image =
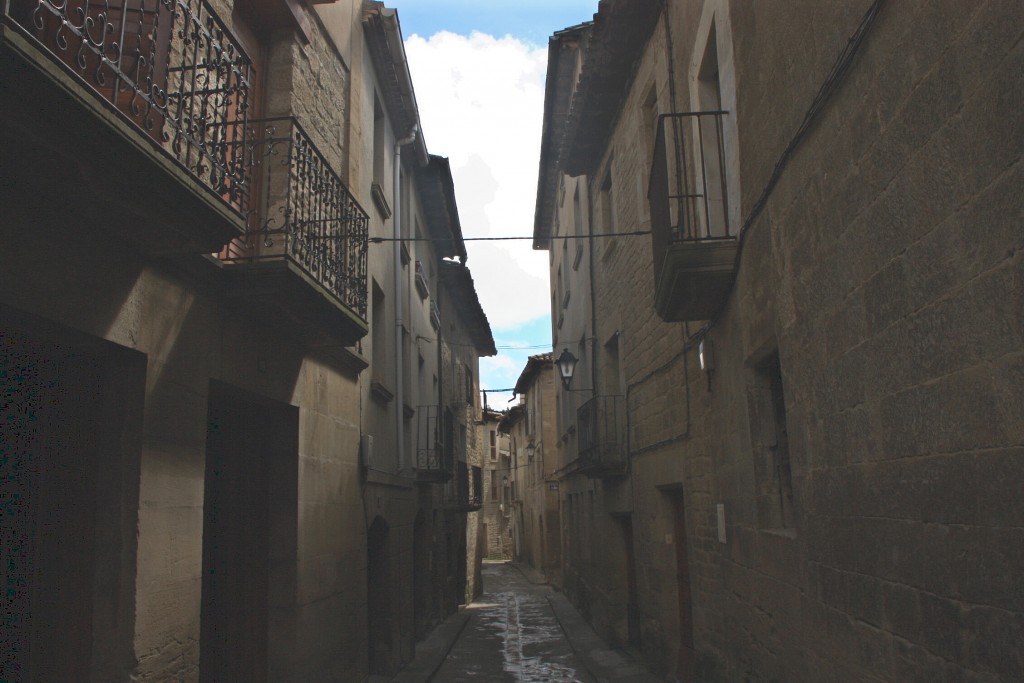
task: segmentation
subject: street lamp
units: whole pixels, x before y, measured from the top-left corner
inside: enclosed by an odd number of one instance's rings
[[[528,463],[533,461],[536,449],[535,443],[531,440],[526,447],[528,459]]]
[[[559,370],[560,376],[564,387],[568,390],[573,376],[575,366],[578,360],[566,347],[556,361],[556,364]]]

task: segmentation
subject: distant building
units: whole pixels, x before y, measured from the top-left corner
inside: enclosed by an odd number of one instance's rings
[[[426,151],[395,10],[355,0],[323,4],[300,2],[57,3],[13,1],[0,10],[0,231],[0,413],[5,445],[0,462],[4,642],[0,679],[15,681],[364,681],[369,674],[391,675],[412,658],[416,639],[463,603],[474,560],[466,555],[472,444],[461,437],[477,418],[478,356],[495,350],[469,274],[448,162]],[[416,452],[419,419],[436,427],[427,453]]]
[[[500,424],[500,430],[507,435],[510,442],[513,475],[511,493],[516,559],[529,564],[555,585],[561,584],[561,555],[562,533],[559,503],[559,463],[557,459],[555,412],[555,373],[550,352],[530,357],[514,388],[520,399],[519,404],[510,409]]]
[[[578,359],[570,385],[557,394],[555,451],[562,516],[562,581],[566,594],[606,639],[636,646],[656,672],[685,681],[926,681],[977,677],[1009,683],[1024,678],[1020,649],[1024,619],[1020,478],[1024,391],[1021,212],[1022,4],[894,2],[819,3],[808,13],[779,2],[602,0],[592,21],[551,37],[534,244],[550,252],[553,353]]]
[[[514,480],[514,473],[511,466],[510,444],[508,435],[499,431],[499,425],[506,414],[491,410],[484,412],[481,428],[484,451],[483,465],[484,473],[483,491],[484,531],[483,535],[486,540],[483,557],[492,561],[513,560],[512,528],[510,524],[511,516],[511,487]]]

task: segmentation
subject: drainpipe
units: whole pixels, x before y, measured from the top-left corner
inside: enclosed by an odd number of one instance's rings
[[[415,141],[418,125],[414,123],[408,136],[396,141],[394,149],[393,190],[394,203],[393,218],[393,245],[396,343],[395,349],[396,389],[396,408],[395,415],[399,471],[406,469],[404,441],[405,437],[404,432],[404,362],[402,345],[404,328],[403,321],[403,303],[401,249],[401,210],[402,206],[401,193],[401,148]]]

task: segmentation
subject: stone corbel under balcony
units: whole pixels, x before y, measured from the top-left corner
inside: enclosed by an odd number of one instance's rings
[[[724,306],[733,283],[738,243],[736,239],[683,241],[670,244],[664,253],[661,272],[657,280],[655,306],[660,317],[668,322],[711,320]]]

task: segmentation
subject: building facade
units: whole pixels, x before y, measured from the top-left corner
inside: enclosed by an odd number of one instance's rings
[[[417,418],[455,405],[444,347],[456,346],[476,383],[476,357],[494,346],[464,263],[465,256],[447,161],[428,154],[419,125],[396,13],[379,3],[223,2],[118,4],[7,2],[0,17],[1,227],[8,248],[0,250],[0,374],[4,393],[3,524],[4,640],[0,678],[15,681],[363,681],[370,673],[391,674],[412,658],[414,640],[465,600],[467,508],[445,505],[445,483],[456,479],[460,444],[440,442],[453,456],[440,464],[417,458]]]
[[[602,0],[593,22],[554,34],[550,42],[535,247],[550,250],[554,355],[568,349],[578,360],[569,388],[558,393],[564,590],[603,636],[637,646],[655,671],[685,681],[846,681],[1021,680],[1021,499],[1010,491],[1024,457],[1020,444],[1022,391],[1021,174],[1021,5],[1013,3],[834,2],[801,13],[774,3]]]
[[[486,410],[483,415],[483,422],[481,426],[485,456],[484,461],[483,502],[485,547],[483,553],[484,558],[491,561],[507,561],[513,559],[513,541],[511,520],[513,475],[509,436],[499,429],[506,414],[491,410]]]
[[[531,566],[553,584],[561,585],[561,553],[562,541],[561,512],[559,506],[559,467],[556,427],[555,374],[551,353],[530,356],[514,388],[521,401],[509,411],[499,426],[509,437],[512,454],[513,486],[511,491],[516,559]]]

